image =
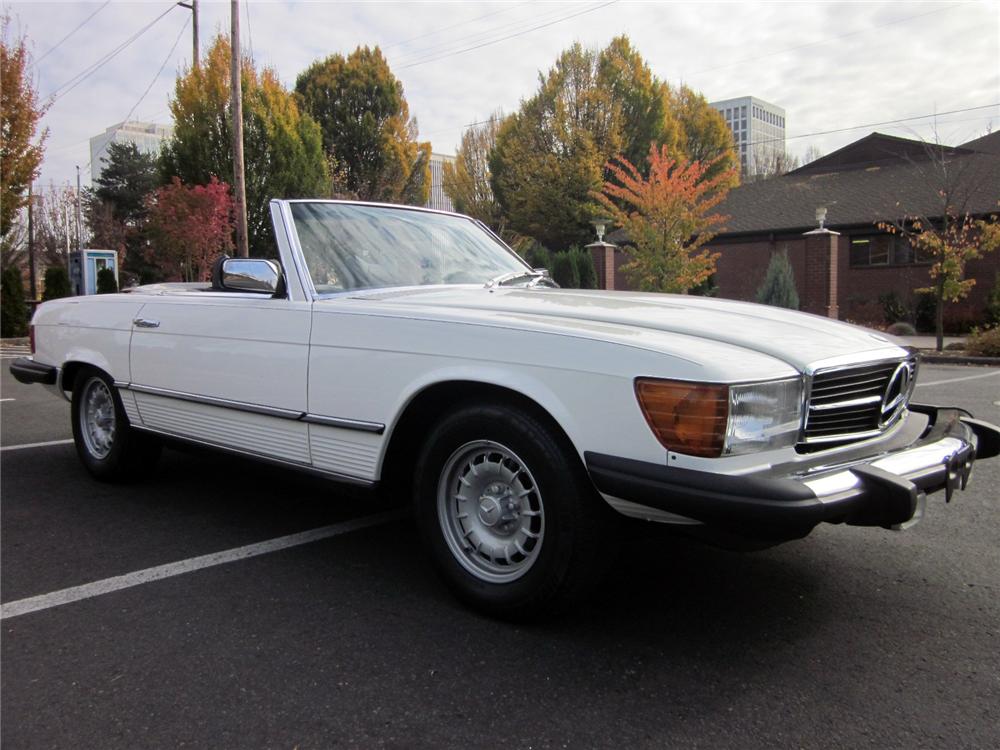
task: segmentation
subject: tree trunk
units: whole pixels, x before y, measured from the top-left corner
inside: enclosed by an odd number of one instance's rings
[[[944,301],[943,297],[944,293],[944,278],[943,275],[939,278],[937,286],[935,318],[936,342],[936,352],[943,352],[943,315]]]

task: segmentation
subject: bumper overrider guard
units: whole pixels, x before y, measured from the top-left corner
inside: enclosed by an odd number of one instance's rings
[[[16,380],[25,384],[39,383],[53,386],[57,381],[58,371],[56,367],[39,363],[27,357],[19,357],[11,363],[9,370]]]
[[[912,404],[909,410],[928,416],[928,426],[917,441],[900,450],[878,454],[848,466],[812,474],[804,473],[785,476],[723,475],[673,467],[589,452],[584,455],[593,484],[604,494],[702,522],[740,535],[771,539],[802,537],[822,522],[902,529],[920,520],[928,494],[944,490],[948,502],[955,491],[966,487],[975,459],[1000,455],[1000,427],[974,419],[964,410]]]

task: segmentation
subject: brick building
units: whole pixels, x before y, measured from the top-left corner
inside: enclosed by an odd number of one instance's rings
[[[881,231],[877,225],[917,214],[936,221],[942,212],[939,190],[948,185],[960,210],[981,218],[1000,212],[1000,132],[954,147],[934,147],[918,141],[875,133],[778,178],[743,185],[731,191],[718,211],[729,217],[725,229],[708,246],[720,253],[715,280],[721,297],[753,301],[772,253],[786,251],[793,267],[802,310],[862,323],[886,323],[880,296],[891,293],[912,309],[915,304],[914,288],[930,286],[929,264],[917,256],[904,238]],[[987,297],[1000,272],[1000,251],[967,264],[966,277],[977,281],[967,299],[946,306],[946,327],[961,328],[982,321]],[[826,208],[825,227],[832,232],[805,234],[817,228],[817,209]],[[616,231],[608,239],[621,245],[623,237]],[[624,277],[616,275],[616,288],[626,288]]]

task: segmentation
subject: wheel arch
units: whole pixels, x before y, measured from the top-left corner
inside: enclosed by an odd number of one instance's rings
[[[446,414],[468,404],[486,403],[516,406],[530,413],[549,427],[568,452],[580,461],[580,452],[561,422],[537,399],[515,388],[487,381],[467,379],[449,379],[426,385],[412,396],[394,423],[388,436],[380,467],[381,484],[395,490],[404,489],[413,476],[421,438],[429,426]]]

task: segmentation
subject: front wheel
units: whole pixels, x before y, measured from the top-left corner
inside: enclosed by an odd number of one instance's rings
[[[418,462],[415,491],[416,518],[432,558],[450,588],[466,603],[490,615],[522,620],[559,609],[581,597],[599,577],[617,550],[617,523],[612,513],[597,496],[577,456],[561,435],[526,409],[486,405],[465,406],[442,419],[431,432]]]
[[[74,384],[71,409],[74,440],[78,455],[88,472],[97,479],[108,481],[135,479],[151,470],[159,455],[161,448],[160,440],[138,433],[130,426],[119,396],[110,378],[96,369],[88,369],[77,376]]]

